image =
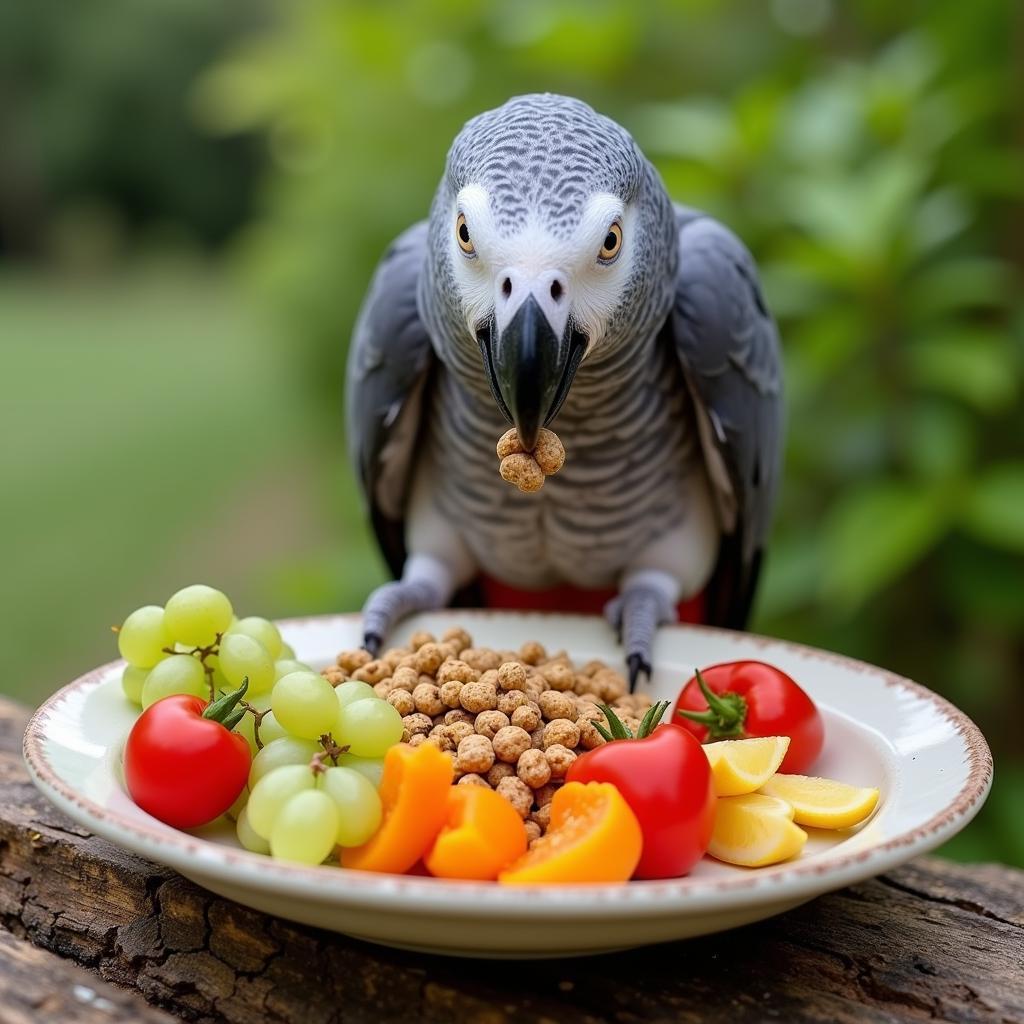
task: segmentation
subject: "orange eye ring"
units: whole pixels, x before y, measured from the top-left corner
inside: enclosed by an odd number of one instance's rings
[[[621,249],[623,237],[621,226],[616,222],[611,224],[598,255],[599,260],[603,262],[609,262],[615,259]]]
[[[467,255],[475,255],[475,247],[470,236],[468,226],[464,214],[459,213],[456,223],[456,236],[460,249]]]

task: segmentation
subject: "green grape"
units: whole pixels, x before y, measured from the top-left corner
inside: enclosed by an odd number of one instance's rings
[[[283,728],[277,720],[273,711],[269,711],[263,718],[260,725],[260,734],[261,742],[265,745],[270,743],[277,739],[289,736],[288,731]]]
[[[329,768],[317,777],[317,788],[327,794],[335,804],[339,815],[339,824],[336,841],[340,846],[358,846],[367,841],[376,831],[380,824],[382,816],[382,804],[375,787],[364,775],[353,769],[339,766]]]
[[[248,635],[239,633],[227,633],[220,642],[218,658],[220,670],[232,688],[237,688],[247,677],[249,683],[247,693],[255,696],[269,691],[274,683],[274,670],[273,661],[260,643]]]
[[[242,847],[251,852],[267,855],[270,853],[270,845],[268,841],[256,833],[252,828],[248,820],[248,810],[243,807],[236,820],[236,835]]]
[[[275,682],[286,675],[299,671],[310,672],[313,670],[307,665],[293,658],[277,659],[274,666],[275,674]]]
[[[307,765],[283,765],[263,776],[255,786],[251,787],[247,810],[249,822],[254,831],[265,839],[269,839],[277,816],[284,804],[296,794],[314,787],[315,783],[314,777]]]
[[[231,685],[221,670],[219,659],[216,654],[211,654],[206,656],[203,663],[206,668],[212,670],[212,674],[209,677],[214,689],[214,693],[219,694],[223,692],[228,692],[237,688]]]
[[[236,821],[246,805],[249,797],[249,787],[245,786],[242,790],[238,797],[229,809],[225,813],[231,820]]]
[[[401,739],[403,728],[401,716],[391,703],[377,698],[373,700],[359,700],[342,708],[333,737],[340,746],[348,746],[351,753],[361,757],[381,757],[387,750]]]
[[[137,705],[141,705],[142,697],[142,690],[150,669],[137,667],[129,664],[124,669],[121,680],[124,693],[127,699]]]
[[[237,620],[230,625],[227,631],[228,635],[242,634],[250,637],[258,642],[266,651],[273,661],[281,655],[282,640],[276,625],[266,619],[255,616],[252,616]]]
[[[335,691],[340,708],[342,709],[358,700],[369,699],[378,699],[373,687],[366,682],[354,680],[348,680],[335,687]]]
[[[255,719],[252,714],[246,713],[235,727],[234,731],[245,738],[251,752],[254,756],[258,749],[256,745],[254,731]],[[247,702],[253,706],[257,711],[264,711],[270,707],[270,694],[261,694],[249,700],[248,695],[246,697]],[[264,736],[264,731],[261,724],[260,736],[263,743],[267,742]],[[263,718],[264,724],[269,715]]]
[[[315,739],[333,729],[338,719],[338,705],[332,685],[323,677],[311,671],[301,671],[286,675],[273,686],[272,707],[275,717],[282,727],[293,735],[308,739]]]
[[[225,632],[232,622],[233,613],[230,601],[222,592],[201,584],[197,584],[178,590],[168,601],[164,609],[165,627],[168,636],[175,641],[196,646],[208,646],[214,642],[217,634]]]
[[[271,854],[274,858],[314,865],[322,863],[333,850],[339,828],[339,815],[334,802],[326,793],[314,789],[296,794],[284,803],[276,817],[270,837]]]
[[[154,605],[142,607],[134,611],[126,618],[117,635],[118,648],[122,657],[132,665],[138,668],[151,668],[165,657],[163,650],[170,642],[165,630],[165,616],[164,609]]]
[[[362,757],[349,753],[344,753],[337,757],[337,765],[355,770],[368,779],[375,789],[379,787],[383,773],[384,767],[383,758],[370,758]]]
[[[278,657],[280,659],[286,659],[293,660],[297,657],[294,649],[290,644],[283,642]]]
[[[208,698],[209,692],[202,666],[198,659],[190,655],[178,654],[166,658],[151,669],[142,687],[141,703],[144,710],[160,699],[175,694],[185,694]]]
[[[309,765],[313,757],[323,749],[314,741],[285,736],[266,744],[255,756],[251,764],[248,783],[251,789],[268,773],[279,767],[287,765]]]

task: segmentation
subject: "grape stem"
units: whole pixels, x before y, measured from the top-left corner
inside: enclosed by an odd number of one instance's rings
[[[264,745],[261,739],[259,730],[264,717],[271,712],[271,707],[261,711],[256,709],[253,705],[244,700],[240,700],[240,705],[245,711],[252,714],[254,718],[253,733],[256,746],[258,750],[262,750]]]
[[[310,763],[310,769],[316,774],[326,770],[324,763],[329,757],[336,766],[338,757],[345,753],[350,749],[348,745],[338,746],[331,733],[325,733],[318,738],[324,750],[315,754]]]
[[[179,651],[172,647],[166,647],[161,650],[168,655],[187,654],[198,658],[205,674],[210,692],[210,701],[215,700],[216,694],[213,680],[214,668],[206,663],[206,658],[219,654],[219,648],[224,634],[219,631],[210,645],[193,647],[191,650]],[[115,632],[119,632],[119,627],[111,627]]]

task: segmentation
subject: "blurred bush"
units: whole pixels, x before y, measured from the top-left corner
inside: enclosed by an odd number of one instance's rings
[[[259,149],[251,138],[215,139],[203,134],[185,115],[186,97],[194,77],[232,37],[259,24],[260,5],[237,0],[209,5],[201,0],[107,0],[101,5],[34,0],[30,3],[0,3],[0,258],[50,258],[90,270],[110,263],[138,238],[176,245],[214,244],[225,239],[248,213]]]
[[[371,268],[390,237],[426,213],[450,140],[465,118],[520,91],[550,90],[579,95],[631,127],[678,200],[706,208],[738,230],[758,257],[785,342],[790,422],[784,497],[755,625],[764,630],[853,653],[916,676],[958,701],[982,722],[998,752],[1017,749],[1013,722],[1024,709],[1018,680],[1024,630],[1024,419],[1020,399],[1024,343],[1024,302],[1020,299],[1024,161],[1014,114],[1022,83],[1011,59],[1011,41],[1020,30],[1012,4],[991,0],[902,4],[785,0],[759,5],[740,2],[479,4],[454,0],[381,4],[310,2],[280,5],[276,30],[240,41],[201,81],[194,101],[201,120],[216,132],[263,132],[274,168],[262,193],[268,214],[245,231],[238,254],[263,292],[274,295],[336,396],[350,324]],[[1024,862],[1017,784],[1024,783],[1021,761],[1006,760],[984,829],[969,832],[959,851]]]

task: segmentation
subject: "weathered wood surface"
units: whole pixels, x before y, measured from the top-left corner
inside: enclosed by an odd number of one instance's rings
[[[63,1024],[112,1024],[130,1021],[140,1024],[173,1024],[174,1018],[166,1013],[148,1006],[141,996],[103,981],[87,970],[0,929],[0,1024],[41,1024],[45,1021],[59,1021]]]
[[[308,1023],[418,1021],[476,1024],[690,1021],[1024,1021],[1024,873],[996,865],[966,867],[931,858],[819,900],[779,918],[721,935],[610,956],[534,963],[470,962],[393,951],[267,917],[206,892],[176,875],[89,835],[46,803],[28,781],[18,753],[23,712],[0,702],[0,927],[117,985],[138,990],[150,1003],[189,1021]],[[139,1012],[112,1001],[111,1021],[144,1021]],[[19,970],[0,954],[0,997],[13,982],[3,974]],[[22,1020],[0,999],[0,1024]],[[37,1014],[31,1021],[77,1020],[58,1009],[51,1018]]]

